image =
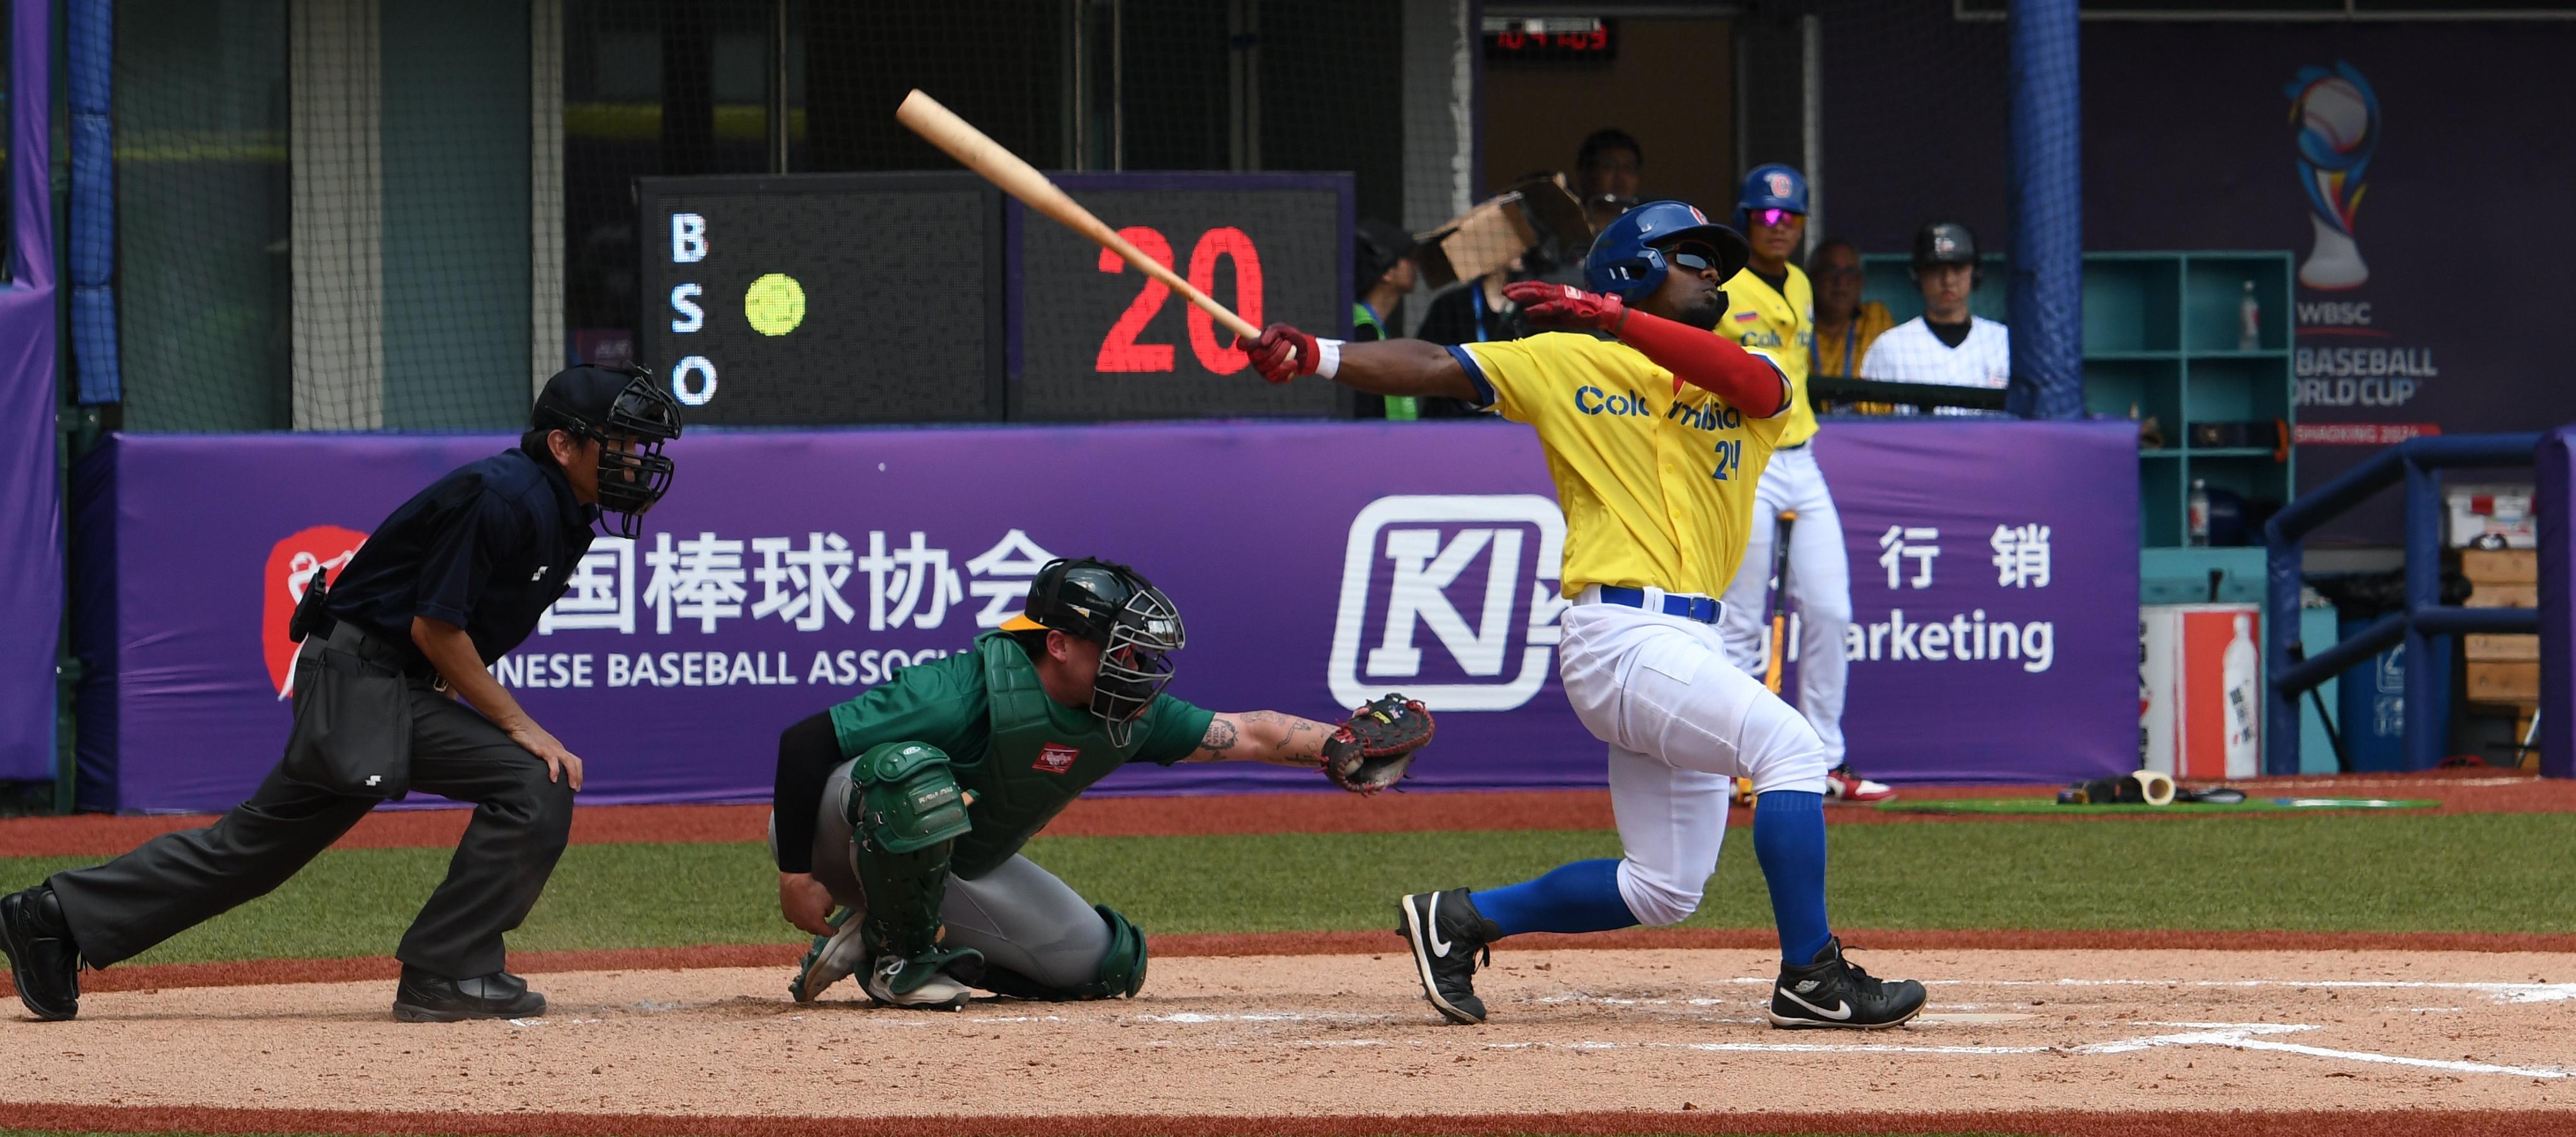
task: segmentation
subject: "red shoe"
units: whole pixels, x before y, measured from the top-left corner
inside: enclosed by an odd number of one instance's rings
[[[1892,799],[1897,793],[1892,787],[1854,775],[1846,765],[1828,772],[1827,797],[1838,800],[1859,803],[1875,802]]]

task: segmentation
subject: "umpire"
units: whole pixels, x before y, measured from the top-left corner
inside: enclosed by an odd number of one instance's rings
[[[317,573],[295,617],[294,727],[283,759],[251,796],[208,828],[165,834],[106,864],[58,873],[43,883],[0,899],[0,934],[24,1008],[39,1020],[69,1020],[77,1013],[79,966],[106,967],[279,886],[378,804],[415,788],[477,805],[445,879],[425,904],[395,952],[403,965],[392,1011],[405,1022],[543,1015],[547,1000],[505,969],[504,936],[529,913],[566,844],[583,762],[528,715],[485,668],[521,643],[565,588],[604,517],[629,539],[671,483],[674,463],[659,450],[681,432],[677,402],[642,370],[580,365],[548,379],[518,447],[454,470],[394,510],[328,588]]]

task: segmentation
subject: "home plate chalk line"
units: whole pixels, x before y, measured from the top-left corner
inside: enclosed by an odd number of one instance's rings
[[[1500,1041],[1481,1044],[1487,1050],[1649,1051],[1664,1050],[1714,1053],[1994,1055],[2117,1055],[2173,1047],[2214,1047],[2338,1062],[2553,1081],[2576,1079],[2576,1069],[2421,1057],[2303,1044],[2285,1037],[2327,1028],[2295,1022],[2220,1022],[2121,1020],[2093,1025],[2149,1028],[2146,1034],[2078,1045],[1996,1045],[1901,1041],[1917,1029],[1967,1028],[2012,1023],[2043,1017],[2026,1013],[1973,1011],[1969,1008],[2026,1004],[1952,1003],[1954,1009],[1927,1011],[1906,1031],[1838,1042],[1807,1034],[1796,1041]],[[2439,992],[2482,996],[2491,1007],[2576,1001],[2576,982],[2546,982],[2332,979],[2170,979],[2065,977],[2050,979],[1926,980],[1929,987],[2369,990]],[[1423,1016],[1409,1013],[1255,1009],[1229,1012],[1116,1013],[1110,1021],[1182,1031],[1207,1027],[1361,1027],[1380,1024],[1417,1025]],[[1711,1011],[1747,1002],[1743,997],[1620,997],[1577,992],[1536,997],[1530,1003],[1634,1008],[1699,1017],[1710,1023],[1759,1023],[1757,1018],[1711,1017]],[[836,1025],[932,1028],[949,1023],[1032,1026],[1083,1021],[1084,1015],[973,1013],[955,1015],[833,1015]],[[1426,1048],[1425,1039],[1230,1037],[1191,1040],[1193,1047]],[[512,1026],[581,1025],[603,1021],[592,1018],[513,1019]],[[1721,986],[1766,986],[1774,980],[1766,975],[1711,980]],[[684,1009],[678,1004],[641,1003],[625,1009],[650,1013]],[[2439,1007],[2420,1009],[2459,1014],[2467,1008]],[[1149,1046],[1182,1045],[1164,1038]]]

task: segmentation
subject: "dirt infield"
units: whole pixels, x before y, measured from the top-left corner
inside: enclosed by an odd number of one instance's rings
[[[1171,798],[1081,798],[1047,826],[1049,836],[1160,836],[1615,828],[1606,791],[1383,794],[1368,799],[1330,791],[1310,794]],[[2329,778],[2254,779],[2234,783],[2253,793],[2426,798],[2442,801],[2441,813],[2576,812],[2576,780],[2548,780],[2490,769]],[[572,841],[582,843],[751,842],[765,839],[766,805],[601,807],[577,810]],[[211,815],[84,816],[0,819],[0,856],[88,855],[113,856],[163,832],[209,825]],[[470,816],[464,809],[379,810],[337,843],[340,848],[443,847],[455,845]],[[1837,824],[2053,823],[2079,820],[2160,821],[2155,815],[2083,816],[2072,810],[2062,816],[1983,818],[1888,813],[1855,805],[1828,811]],[[1918,799],[2046,795],[2051,786],[1909,787],[1907,796]],[[1750,824],[1750,813],[1736,810],[1729,823]]]
[[[892,1117],[766,1116],[674,1117],[602,1113],[497,1114],[35,1105],[13,1107],[12,1119],[33,1128],[224,1134],[314,1133],[490,1137],[952,1137],[958,1134],[1003,1133],[1033,1137],[1517,1137],[1542,1134],[1566,1137],[1639,1137],[1643,1135],[1984,1134],[2041,1134],[2053,1137],[2175,1137],[2179,1134],[2323,1137],[2554,1137],[2576,1130],[2576,1110],[2423,1110],[2383,1113],[2308,1111],[2150,1111],[2040,1114],[1985,1111],[1926,1113],[1768,1113],[1756,1117],[1700,1112],[1563,1113],[1541,1116],[1486,1114],[1273,1117],[1106,1114],[1075,1119],[938,1115]]]
[[[544,980],[553,1012],[542,1019],[429,1027],[392,1022],[383,981],[91,993],[75,1023],[0,1022],[5,1114],[13,1123],[96,1127],[471,1133],[900,1133],[999,1128],[1017,1132],[1226,1133],[1901,1131],[1963,1127],[2061,1133],[2281,1132],[2383,1134],[2565,1132],[2576,1119],[2576,1043],[2561,1027],[2576,992],[2563,956],[2402,952],[1872,951],[1858,958],[1878,972],[1928,978],[1934,1004],[1915,1026],[1871,1035],[1777,1032],[1758,1021],[1775,957],[1744,949],[1504,951],[1480,982],[1495,1019],[1479,1029],[1442,1025],[1423,1003],[1403,954],[1158,958],[1144,998],[1087,1004],[978,1003],[959,1015],[868,1009],[843,985],[819,1005],[787,1003],[784,966],[560,972]]]
[[[2576,934],[2102,930],[1842,930],[1841,937],[1856,948],[1920,951],[1967,950],[2129,951],[2165,949],[2254,952],[2576,953]],[[156,991],[165,989],[394,980],[400,965],[390,956],[125,966],[82,973],[86,992]],[[529,975],[602,970],[648,970],[792,966],[804,950],[803,944],[730,944],[667,948],[512,952],[511,969]],[[1398,946],[1392,931],[1149,935],[1152,958],[1176,958],[1377,954]],[[1633,929],[1578,935],[1532,933],[1513,939],[1514,950],[1765,950],[1776,946],[1776,933],[1766,929]],[[15,995],[9,977],[0,973],[0,998]]]

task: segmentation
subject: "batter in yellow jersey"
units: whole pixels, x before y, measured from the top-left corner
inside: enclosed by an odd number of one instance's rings
[[[1552,333],[1520,340],[1461,345],[1454,351],[1493,394],[1488,401],[1506,418],[1537,429],[1568,525],[1562,576],[1565,596],[1575,597],[1585,585],[1652,586],[1676,592],[1718,596],[1732,578],[1745,548],[1756,485],[1789,416],[1756,417],[1747,413],[1708,391],[1686,385],[1674,394],[1672,373],[1623,343],[1578,333]]]
[[[1451,887],[1401,897],[1397,915],[1427,1000],[1444,1019],[1472,1025],[1487,1018],[1472,981],[1477,954],[1494,940],[1530,931],[1587,932],[1682,921],[1698,907],[1717,860],[1736,778],[1748,779],[1758,800],[1753,835],[1779,933],[1783,963],[1765,1014],[1775,1027],[1867,1029],[1902,1024],[1923,1010],[1926,989],[1915,981],[1883,981],[1848,963],[1831,931],[1825,904],[1827,749],[1807,720],[1734,664],[1717,624],[1731,614],[1716,596],[1737,573],[1776,449],[1802,407],[1785,365],[1805,350],[1752,351],[1711,333],[1729,307],[1722,285],[1746,265],[1745,238],[1680,201],[1646,203],[1610,222],[1585,260],[1586,290],[1531,280],[1505,288],[1533,324],[1567,333],[1449,348],[1408,340],[1345,344],[1275,323],[1247,351],[1257,372],[1273,383],[1312,374],[1379,395],[1454,396],[1536,429],[1568,526],[1561,575],[1569,605],[1557,622],[1559,679],[1576,715],[1606,746],[1610,791],[1624,855],[1565,864],[1536,879],[1490,888]]]

